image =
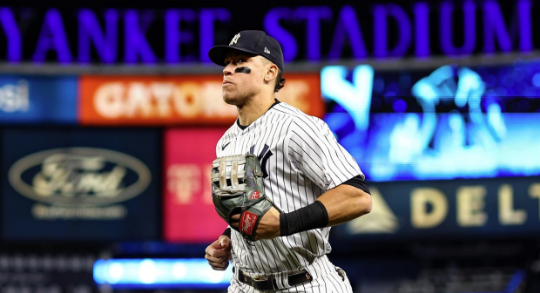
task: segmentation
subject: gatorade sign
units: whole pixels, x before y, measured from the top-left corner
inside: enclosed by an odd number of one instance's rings
[[[80,81],[80,122],[85,125],[159,125],[198,124],[229,125],[237,118],[237,108],[225,103],[222,98],[222,75],[208,75],[206,76],[114,76],[83,76]],[[287,82],[286,86],[276,94],[277,98],[284,102],[288,103],[311,115],[322,117],[324,111],[324,107],[320,92],[320,79],[317,73],[310,74],[287,74],[286,78]]]

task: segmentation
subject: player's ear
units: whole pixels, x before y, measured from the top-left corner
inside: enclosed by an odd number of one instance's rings
[[[276,64],[270,63],[265,74],[265,81],[269,82],[270,81],[276,78],[278,73],[278,68]]]

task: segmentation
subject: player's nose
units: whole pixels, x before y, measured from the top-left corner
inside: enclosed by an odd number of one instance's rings
[[[230,62],[229,64],[225,66],[223,70],[223,74],[224,76],[231,75],[234,71],[234,64],[233,66]]]

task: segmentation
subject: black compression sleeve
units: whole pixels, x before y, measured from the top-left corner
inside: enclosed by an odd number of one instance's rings
[[[363,178],[359,175],[355,177],[354,177],[343,183],[344,184],[350,185],[360,189],[364,191],[369,194],[370,194],[369,188],[368,187]]]
[[[329,223],[329,219],[327,211],[324,205],[320,201],[316,200],[314,203],[293,212],[287,213],[280,215],[280,228],[281,236],[291,235],[296,233],[313,229],[326,227]]]
[[[223,233],[222,235],[229,236],[227,237],[231,238],[231,229],[229,226]]]

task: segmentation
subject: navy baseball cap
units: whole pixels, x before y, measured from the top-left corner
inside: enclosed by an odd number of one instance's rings
[[[284,60],[281,46],[275,38],[267,35],[264,31],[252,30],[246,30],[238,33],[234,36],[228,45],[217,45],[211,48],[208,53],[210,59],[216,64],[223,66],[225,66],[224,60],[227,54],[231,50],[235,50],[262,56],[266,58],[278,66],[278,67],[283,73],[284,69]]]

